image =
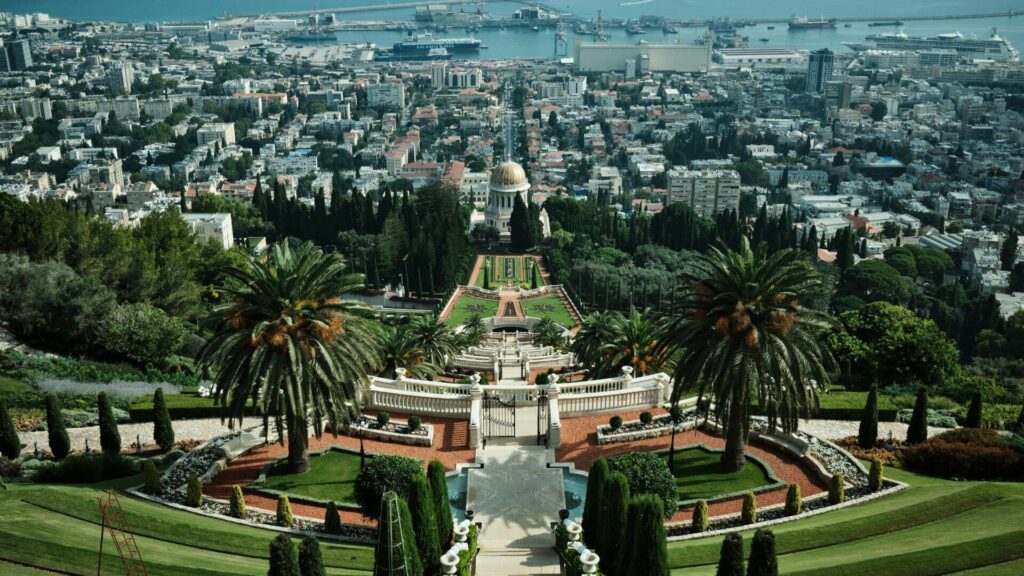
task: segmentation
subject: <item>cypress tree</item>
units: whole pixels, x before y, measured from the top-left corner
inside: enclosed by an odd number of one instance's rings
[[[741,517],[741,524],[748,525],[757,522],[757,513],[756,496],[752,491],[748,491],[744,496],[742,504]]]
[[[444,465],[439,460],[432,460],[428,466],[427,472],[431,490],[435,500],[435,509],[439,544],[443,549],[450,542],[453,529],[453,520],[448,497],[446,477]]]
[[[4,399],[0,397],[0,454],[12,460],[17,458],[20,454],[21,446],[20,440],[15,426],[6,406]]]
[[[374,576],[422,576],[422,569],[416,547],[416,539],[407,505],[396,493],[389,491],[382,496],[380,519],[378,526],[378,538],[375,553],[375,561]]]
[[[416,532],[416,545],[419,553],[419,557],[425,573],[430,574],[436,573],[440,567],[439,561],[441,554],[437,532],[433,529],[437,524],[434,508],[434,503],[430,487],[425,475],[418,474],[412,478],[408,502],[413,526],[419,528]]]
[[[289,528],[293,526],[294,521],[289,499],[287,495],[281,494],[278,497],[276,509],[276,522],[278,526]]]
[[[789,484],[784,509],[784,514],[787,516],[793,516],[799,514],[802,509],[802,503],[801,490],[799,485],[795,483]]]
[[[118,428],[108,396],[105,392],[101,392],[98,396],[97,400],[99,427],[101,448],[104,453],[109,454],[119,454],[121,450],[121,439]]]
[[[154,495],[161,493],[163,489],[162,478],[152,459],[146,460],[143,466],[144,486],[145,492],[149,494]]]
[[[299,576],[299,572],[294,549],[288,534],[279,534],[270,543],[269,567],[268,576]]]
[[[334,501],[329,501],[326,507],[324,522],[324,532],[333,535],[340,535],[342,530],[340,515]]]
[[[778,576],[778,567],[774,535],[770,530],[764,529],[760,529],[755,532],[752,542],[747,571],[748,576]]]
[[[57,459],[61,459],[67,456],[70,452],[70,439],[65,426],[58,399],[54,394],[51,393],[46,395],[46,418],[49,446],[53,456]]]
[[[742,536],[737,533],[732,533],[724,537],[720,553],[720,557],[716,572],[716,576],[745,576],[743,541]]]
[[[697,501],[693,511],[691,526],[692,532],[703,532],[707,530],[709,523],[709,514],[707,501],[702,499]]]
[[[927,389],[921,387],[918,392],[910,423],[907,432],[907,442],[910,444],[917,444],[926,441],[928,436],[927,424],[928,398]]]
[[[299,570],[301,576],[326,576],[326,573],[318,539],[308,536],[302,540],[299,549]]]
[[[630,513],[630,519],[636,523],[626,528],[634,534],[628,565],[623,563],[622,567],[628,567],[628,574],[640,574],[654,576],[668,576],[669,572],[666,535],[664,523],[664,509],[662,500],[657,495],[643,494],[631,499],[630,508],[637,507],[637,513]]]
[[[624,475],[613,471],[606,479],[602,493],[604,500],[601,510],[598,544],[595,548],[602,559],[602,571],[607,574],[615,574],[622,572],[616,562],[622,553],[621,546],[623,538],[622,533],[627,521],[627,513],[630,497],[628,481]]]
[[[843,503],[845,500],[845,484],[844,477],[842,472],[835,472],[830,480],[829,486],[828,497],[829,503],[833,505]]]
[[[202,484],[196,475],[193,473],[189,475],[187,482],[186,501],[186,505],[197,508],[202,506],[204,498],[202,491]]]
[[[229,505],[229,515],[234,518],[243,519],[247,518],[247,509],[245,500],[240,486],[234,485],[232,488]]]
[[[158,388],[154,393],[153,404],[154,439],[162,451],[166,452],[172,449],[175,443],[175,437],[168,409],[166,405],[162,388]]]
[[[872,384],[869,390],[867,398],[859,428],[858,439],[858,445],[864,449],[869,449],[874,447],[878,436],[878,395],[877,384]]]
[[[882,489],[883,481],[883,466],[880,460],[876,459],[872,461],[869,473],[868,487],[871,492],[877,492]]]
[[[588,547],[596,547],[598,536],[598,523],[600,519],[600,509],[604,502],[602,491],[609,473],[608,461],[604,458],[598,458],[592,465],[588,475],[587,496],[584,505],[584,511],[582,520],[583,536]]]
[[[1018,417],[1016,425],[1018,430],[1024,430],[1024,404],[1022,407]]]
[[[972,397],[966,417],[964,426],[968,428],[980,428],[982,423],[982,397],[980,392],[975,392]]]

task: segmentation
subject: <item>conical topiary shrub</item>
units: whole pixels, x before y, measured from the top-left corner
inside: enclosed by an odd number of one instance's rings
[[[752,542],[751,550],[747,567],[747,576],[779,576],[774,535],[770,530],[760,529],[755,532]]]
[[[334,501],[329,501],[326,507],[324,522],[324,532],[333,535],[340,535],[342,530],[342,526],[339,512]]]
[[[288,535],[286,534],[279,534],[270,543],[269,566],[268,576],[299,576],[298,565],[296,559],[294,548]]]
[[[440,561],[441,551],[436,530],[433,529],[437,524],[433,498],[427,478],[424,474],[419,474],[413,477],[410,488],[409,507],[413,526],[416,533],[416,542],[421,564],[426,574],[435,574],[440,568]]]
[[[980,392],[975,392],[972,397],[966,416],[964,426],[968,428],[980,428],[982,424],[982,397]]]
[[[721,546],[720,557],[716,572],[716,576],[745,576],[744,554],[743,547],[743,540],[741,535],[736,533],[726,535]]]
[[[239,485],[233,485],[229,505],[229,515],[234,518],[243,519],[247,518],[247,508],[243,493]]]
[[[194,473],[189,476],[187,483],[186,500],[186,505],[195,508],[202,506],[204,498],[202,491],[202,485],[197,476]]]
[[[175,437],[171,419],[164,397],[163,388],[159,388],[154,392],[153,405],[154,440],[164,453],[172,449],[175,443]]]
[[[757,510],[756,497],[754,493],[750,491],[748,491],[743,498],[741,513],[741,523],[744,525],[752,524],[757,522]]]
[[[153,460],[146,460],[143,466],[144,488],[145,492],[152,495],[159,495],[163,490],[162,477]]]
[[[375,561],[374,576],[419,576],[423,573],[415,543],[416,538],[412,526],[411,516],[405,502],[400,499],[396,493],[389,491],[382,496],[378,527],[378,538],[375,553]]]
[[[693,510],[691,528],[693,532],[703,532],[707,530],[709,524],[708,507],[706,500],[700,499],[702,500],[698,500]]]
[[[616,563],[622,553],[623,531],[627,522],[630,497],[628,481],[625,476],[617,472],[612,472],[606,479],[602,494],[605,501],[600,509],[601,516],[597,527],[598,533],[598,543],[595,549],[601,557],[601,568],[604,573],[613,575],[621,572],[621,566]]]
[[[453,519],[448,496],[446,474],[443,463],[437,460],[433,460],[428,464],[427,473],[432,493],[435,500],[435,509],[437,524],[438,539],[440,547],[445,548],[451,540],[453,528]]]
[[[794,516],[800,514],[802,507],[802,501],[801,490],[799,484],[793,483],[789,485],[784,508],[784,514],[787,516]]]
[[[584,503],[584,511],[581,524],[585,543],[591,547],[595,547],[598,536],[598,524],[600,515],[599,511],[603,503],[602,491],[605,485],[606,479],[610,472],[607,460],[599,457],[592,465],[588,474],[587,497]]]
[[[874,447],[878,436],[878,390],[876,384],[872,384],[869,391],[859,428],[858,437],[858,445],[864,449],[870,449]]]
[[[121,440],[116,419],[114,416],[112,406],[106,393],[102,392],[97,397],[98,420],[100,436],[100,442],[102,451],[107,454],[119,454],[121,450]]]
[[[908,427],[907,436],[907,442],[910,444],[917,444],[927,440],[928,434],[927,426],[928,424],[928,394],[926,389],[922,387],[918,392],[911,419]]]
[[[58,398],[51,393],[46,395],[46,417],[48,441],[51,452],[56,459],[61,459],[67,456],[70,452],[70,439],[66,429]]]
[[[831,505],[839,504],[845,501],[845,486],[843,474],[842,472],[835,472],[830,480],[828,495],[828,500]]]
[[[630,508],[637,507],[637,512],[628,516],[636,522],[626,528],[634,534],[632,541],[632,549],[628,557],[628,564],[621,566],[626,574],[640,574],[652,576],[669,576],[669,571],[663,500],[652,494],[642,494],[633,498],[630,503]]]
[[[20,440],[15,426],[12,419],[9,414],[4,399],[0,397],[0,454],[11,460],[15,459],[19,456],[21,448]]]
[[[880,460],[876,459],[872,461],[869,473],[868,487],[872,493],[877,492],[882,489],[883,483],[883,466]]]
[[[294,521],[289,499],[287,495],[282,494],[278,496],[276,511],[276,524],[279,526],[289,528],[293,526]]]
[[[301,543],[299,549],[299,570],[301,576],[326,576],[326,573],[318,539],[308,536]]]

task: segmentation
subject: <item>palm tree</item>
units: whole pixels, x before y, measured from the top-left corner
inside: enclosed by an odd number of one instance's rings
[[[614,376],[625,366],[632,366],[637,375],[653,374],[671,367],[674,352],[660,344],[665,335],[665,324],[651,310],[639,311],[633,308],[627,316],[617,311],[591,314],[585,321],[584,325],[573,344],[578,359],[590,368],[593,375],[600,377]]]
[[[459,352],[459,341],[454,332],[438,321],[436,316],[423,315],[412,318],[407,327],[413,339],[422,350],[425,360],[440,367],[446,366]]]
[[[392,378],[396,375],[395,368],[406,368],[408,377],[419,379],[429,379],[439,374],[440,368],[433,363],[429,362],[423,349],[408,325],[384,325],[380,333],[380,351],[381,359],[379,369],[381,374]]]
[[[612,327],[614,312],[599,312],[588,315],[584,320],[583,325],[576,335],[572,342],[572,350],[579,364],[590,369],[592,377],[600,375],[604,369],[604,346],[614,338]]]
[[[565,333],[565,329],[548,317],[544,317],[533,327],[534,339],[534,343],[541,346],[550,346],[556,349],[562,349],[566,342]]]
[[[474,314],[462,325],[462,329],[458,336],[458,345],[460,352],[465,350],[473,346],[477,346],[481,344],[486,340],[487,328],[482,317],[478,314]]]
[[[278,242],[266,260],[250,259],[245,265],[228,267],[224,272],[230,282],[220,290],[223,303],[215,307],[209,319],[213,335],[200,352],[200,365],[213,373],[215,403],[224,407],[231,425],[241,423],[246,403],[256,400],[263,410],[265,430],[272,416],[282,441],[283,423],[287,428],[289,470],[300,473],[308,469],[308,426],[312,417],[315,436],[320,437],[325,419],[335,431],[357,413],[356,387],[378,360],[376,333],[369,309],[356,302],[340,299],[340,295],[362,288],[362,276],[347,273],[340,254],[325,254],[309,243]]]
[[[679,350],[680,355],[674,376],[673,406],[684,390],[696,389],[701,400],[707,397],[714,402],[714,417],[725,426],[726,447],[721,459],[723,470],[734,471],[743,468],[752,404],[755,398],[768,417],[770,430],[780,425],[786,433],[796,429],[799,417],[817,406],[817,390],[827,386],[835,361],[817,336],[832,324],[830,318],[822,312],[801,305],[800,301],[821,288],[821,275],[797,250],[782,250],[767,258],[763,249],[753,252],[744,237],[738,252],[725,247],[713,248],[695,261],[693,270],[679,276],[690,289],[690,295],[678,304],[664,346]]]

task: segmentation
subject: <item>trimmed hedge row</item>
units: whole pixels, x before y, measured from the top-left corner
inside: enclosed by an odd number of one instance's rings
[[[214,399],[201,397],[196,394],[186,393],[182,394],[165,394],[165,401],[172,420],[210,418],[216,418],[224,415],[224,408],[214,405]],[[128,413],[134,423],[151,422],[153,418],[153,403],[151,398],[143,401],[132,404]],[[246,410],[246,415],[254,416],[261,414],[255,405],[250,405]]]

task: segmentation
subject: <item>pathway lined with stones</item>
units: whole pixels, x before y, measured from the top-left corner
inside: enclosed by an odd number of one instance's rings
[[[226,423],[217,418],[207,419],[177,420],[172,422],[176,441],[191,440],[205,441],[230,431]],[[154,425],[151,421],[145,423],[127,423],[118,425],[122,443],[122,449],[127,451],[138,435],[144,445],[155,445],[153,434]],[[73,450],[84,451],[86,439],[91,449],[99,450],[100,444],[99,426],[84,427],[67,429]],[[35,441],[41,450],[49,448],[47,431],[35,431],[31,432],[19,432],[19,438],[23,446],[22,453],[33,453]],[[260,421],[254,418],[247,418],[244,422],[246,430],[255,425]]]

